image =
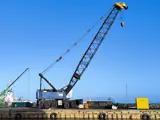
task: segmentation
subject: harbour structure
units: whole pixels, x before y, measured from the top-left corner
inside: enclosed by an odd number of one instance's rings
[[[136,119],[143,120],[160,119],[160,110],[145,110],[127,109],[112,110],[106,109],[46,109],[28,108],[10,108],[6,109],[0,109],[0,119],[14,119],[18,120],[31,119],[50,119],[54,120],[59,119],[99,119],[103,120],[110,119],[129,119],[133,120]]]
[[[3,108],[0,109],[0,119],[5,119],[9,118],[18,119],[37,119],[41,118],[46,119],[50,118],[51,119],[64,118],[73,119],[77,118],[98,119],[140,119],[145,120],[156,119],[160,119],[160,109],[148,109],[150,108],[148,104],[149,103],[145,104],[144,103],[140,104],[139,103],[140,107],[131,107],[127,104],[121,105],[116,105],[119,107],[107,108],[102,109],[99,107],[112,107],[113,105],[110,101],[106,102],[100,101],[91,101],[86,104],[82,105],[79,103],[82,103],[81,100],[76,100],[70,101],[72,100],[67,99],[67,95],[72,89],[80,78],[83,73],[86,69],[94,56],[100,45],[104,39],[115,20],[119,12],[123,9],[128,9],[128,7],[125,3],[121,3],[117,2],[113,5],[113,7],[109,14],[104,21],[102,25],[83,56],[78,65],[74,73],[73,74],[69,83],[67,86],[60,89],[57,89],[44,77],[43,72],[39,74],[40,78],[40,89],[37,90],[37,100],[38,106],[32,107],[18,107],[17,105],[13,107]],[[42,79],[46,81],[51,87],[53,89],[42,89],[41,86]],[[122,28],[124,26],[124,22],[122,22],[121,24]],[[61,55],[57,61],[59,61],[62,59]],[[70,108],[70,107],[75,109],[67,109]],[[92,107],[98,107],[93,109]],[[127,95],[127,91],[126,92],[126,97]],[[78,103],[75,102],[80,102]],[[138,109],[135,108],[140,108]],[[127,86],[126,89],[127,90]]]

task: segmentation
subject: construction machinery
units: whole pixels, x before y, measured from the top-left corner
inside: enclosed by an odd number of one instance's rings
[[[81,59],[79,63],[72,76],[68,85],[60,89],[57,89],[44,77],[43,73],[41,73],[39,74],[40,78],[40,89],[37,90],[36,94],[37,104],[39,108],[46,108],[44,109],[53,108],[76,108],[84,101],[81,99],[75,100],[71,100],[67,98],[67,95],[73,88],[80,79],[82,75],[83,74],[90,63],[94,56],[101,44],[111,27],[115,20],[119,12],[123,10],[123,9],[127,10],[128,8],[128,6],[124,3],[117,2],[115,3],[114,3],[113,7],[106,18],[105,17],[104,21],[93,39]],[[42,89],[42,80],[44,80],[50,85],[52,89]]]
[[[24,73],[30,69],[28,68],[24,70],[24,72],[23,72],[10,84],[9,85],[7,88],[0,93],[0,96],[1,100],[0,98],[1,103],[4,103],[4,100],[3,100],[5,96],[6,93],[10,91],[11,86],[21,77]]]
[[[10,88],[22,75],[27,71],[30,69],[28,68],[26,69],[25,70],[25,71],[20,74],[8,87],[4,90],[1,92],[0,97],[4,95]]]

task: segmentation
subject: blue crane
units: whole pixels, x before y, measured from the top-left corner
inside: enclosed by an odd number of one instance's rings
[[[105,19],[103,23],[99,29],[95,36],[91,42],[89,46],[82,57],[72,76],[68,85],[60,89],[56,89],[43,75],[42,73],[39,74],[40,78],[40,89],[37,90],[36,94],[37,101],[37,105],[41,108],[45,108],[47,109],[51,107],[54,108],[60,107],[65,108],[74,108],[81,103],[81,100],[71,100],[67,99],[67,95],[73,88],[80,79],[82,75],[85,71],[89,65],[94,56],[104,39],[110,29],[116,18],[119,12],[124,9],[127,10],[128,8],[128,7],[125,3],[121,3],[118,2],[114,3],[113,7],[109,13],[109,14]],[[42,86],[42,79],[46,81],[52,88],[53,89],[42,89],[41,84]],[[123,25],[122,22],[121,25]]]

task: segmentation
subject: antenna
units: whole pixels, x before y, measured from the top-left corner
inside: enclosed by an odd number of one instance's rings
[[[126,98],[128,95],[128,87],[126,83]]]

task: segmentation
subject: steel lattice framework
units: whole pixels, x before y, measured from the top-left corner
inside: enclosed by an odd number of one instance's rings
[[[110,29],[116,18],[120,10],[115,7],[113,7],[111,11],[107,17],[104,21],[102,25],[93,39],[91,43],[81,59],[76,69],[73,74],[69,83],[65,88],[61,88],[66,92],[67,95],[74,86],[80,78],[90,63],[95,54],[100,46],[105,37]]]

